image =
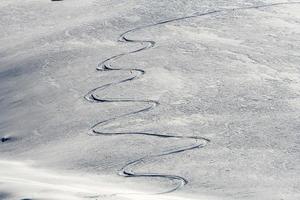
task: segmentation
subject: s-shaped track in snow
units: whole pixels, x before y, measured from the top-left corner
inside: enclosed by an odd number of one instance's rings
[[[112,63],[121,57],[149,49],[155,46],[155,41],[131,39],[127,37],[128,34],[137,31],[148,28],[173,22],[188,19],[225,12],[231,12],[237,10],[259,9],[259,8],[275,6],[291,4],[299,4],[300,2],[284,2],[280,3],[276,3],[263,5],[226,9],[214,10],[208,12],[191,15],[162,21],[148,25],[137,27],[129,30],[121,34],[118,40],[119,42],[130,43],[137,43],[142,45],[142,47],[132,51],[115,55],[99,63],[97,67],[97,71],[113,71],[136,72],[128,78],[109,83],[95,88],[89,91],[85,96],[86,100],[92,103],[120,103],[124,102],[131,103],[145,103],[145,107],[141,109],[99,122],[93,125],[90,130],[89,135],[95,136],[104,135],[136,135],[156,137],[168,139],[188,139],[194,141],[193,145],[177,147],[178,148],[160,152],[161,153],[148,155],[129,162],[119,170],[119,175],[126,177],[152,177],[168,179],[172,181],[176,181],[176,186],[166,191],[156,194],[160,194],[172,192],[184,186],[188,181],[183,177],[176,175],[171,175],[156,173],[138,173],[133,171],[133,167],[150,158],[155,158],[204,147],[210,140],[204,137],[192,136],[178,136],[170,134],[157,133],[141,132],[129,131],[131,132],[107,132],[99,130],[99,128],[116,120],[119,119],[140,113],[150,111],[160,104],[158,101],[147,99],[141,100],[137,100],[133,97],[125,98],[102,98],[96,95],[95,93],[114,86],[138,79],[146,73],[145,70],[137,68],[130,68],[124,69],[116,67],[112,67]]]

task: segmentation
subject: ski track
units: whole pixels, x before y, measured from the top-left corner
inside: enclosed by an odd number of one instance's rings
[[[193,145],[179,147],[175,149],[167,150],[157,154],[151,154],[134,160],[129,162],[120,169],[118,173],[120,176],[127,177],[150,177],[161,178],[176,182],[176,186],[166,191],[157,194],[163,194],[175,191],[179,189],[188,183],[186,178],[176,175],[172,175],[156,173],[137,173],[133,171],[133,168],[147,159],[156,158],[187,151],[202,148],[211,140],[203,137],[193,136],[178,136],[170,134],[153,133],[145,132],[108,132],[96,130],[96,129],[108,124],[115,120],[141,113],[150,111],[159,105],[158,101],[148,99],[138,100],[133,97],[125,98],[102,98],[95,94],[95,93],[117,85],[132,81],[142,77],[146,72],[145,70],[137,68],[128,68],[124,69],[115,67],[112,66],[112,63],[122,57],[127,55],[137,53],[151,48],[155,46],[155,41],[131,39],[127,37],[129,33],[156,26],[178,21],[183,20],[221,13],[231,12],[239,10],[243,10],[256,9],[275,6],[293,4],[299,4],[300,2],[280,2],[282,3],[277,3],[262,5],[237,8],[214,10],[203,13],[198,13],[188,16],[166,20],[151,24],[134,28],[122,33],[119,37],[118,42],[127,43],[135,43],[140,44],[143,46],[135,50],[115,55],[106,59],[98,64],[97,71],[104,72],[113,71],[136,72],[128,78],[102,85],[91,90],[84,96],[86,100],[92,103],[144,103],[148,105],[141,109],[98,122],[91,127],[88,134],[92,136],[107,135],[113,136],[114,135],[137,135],[157,137],[167,139],[188,139],[194,141]]]

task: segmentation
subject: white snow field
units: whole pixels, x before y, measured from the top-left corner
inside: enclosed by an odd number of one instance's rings
[[[272,0],[126,0],[66,0],[60,1],[42,0],[0,0],[0,200],[85,200],[258,200],[300,200],[300,2]]]

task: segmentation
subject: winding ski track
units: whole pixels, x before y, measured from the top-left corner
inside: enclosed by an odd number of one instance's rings
[[[153,177],[166,179],[172,181],[176,181],[176,186],[166,191],[157,194],[169,193],[179,189],[189,182],[185,178],[177,175],[172,175],[156,173],[140,173],[134,172],[133,168],[145,160],[152,158],[156,158],[168,155],[175,154],[204,147],[210,140],[204,137],[192,136],[180,136],[169,134],[158,133],[140,132],[131,131],[129,132],[109,132],[101,131],[101,127],[114,121],[115,120],[152,110],[159,105],[158,101],[147,99],[138,100],[133,97],[125,98],[102,98],[95,94],[108,88],[112,88],[117,85],[132,81],[142,77],[146,72],[145,70],[137,68],[128,68],[124,69],[112,66],[112,63],[124,56],[140,52],[151,48],[155,46],[155,41],[149,40],[143,40],[131,39],[126,35],[140,30],[173,22],[183,20],[221,13],[232,12],[238,10],[245,10],[291,4],[299,4],[300,2],[284,2],[280,3],[276,3],[263,5],[226,9],[214,10],[203,13],[198,13],[188,16],[170,19],[147,25],[134,28],[127,31],[121,34],[118,40],[119,42],[128,43],[136,43],[143,46],[135,50],[115,55],[106,59],[98,64],[96,69],[101,72],[118,71],[130,72],[133,74],[128,78],[102,85],[91,90],[84,96],[86,100],[92,103],[145,103],[145,107],[141,109],[137,109],[136,111],[127,113],[119,116],[101,121],[93,125],[90,129],[89,135],[95,136],[104,135],[138,135],[152,137],[158,137],[164,139],[187,139],[193,141],[194,143],[188,146],[182,146],[175,149],[166,150],[156,154],[152,154],[130,161],[120,169],[118,174],[125,177]]]

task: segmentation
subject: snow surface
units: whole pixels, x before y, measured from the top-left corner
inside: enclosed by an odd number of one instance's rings
[[[53,2],[49,0],[0,0],[0,199],[155,199],[186,200],[190,199],[221,200],[300,200],[300,68],[300,3],[272,0],[256,1],[242,0],[150,0],[67,0]],[[153,48],[123,56],[109,64],[117,68],[143,69],[146,73],[138,79],[110,87],[102,91],[95,91],[95,95],[105,99],[122,99],[131,98],[136,102],[92,103],[83,98],[91,89],[134,76],[136,71],[96,71],[97,64],[114,55],[139,49],[146,44],[117,42],[120,34],[137,27],[141,27],[172,19],[195,15],[199,16],[144,28],[128,33],[128,39],[156,41]],[[151,157],[160,153],[194,145],[195,140],[154,137],[140,134],[132,135],[89,135],[92,126],[101,121],[144,109],[149,103],[138,101],[145,99],[160,103],[154,109],[117,119],[95,130],[110,132],[145,132],[153,134],[202,137],[210,140],[205,147],[165,156]],[[136,173],[159,173],[183,177],[189,182],[178,190],[166,194],[150,195],[170,190],[179,185],[178,181],[159,177],[121,177],[116,174],[127,163],[143,157],[148,158],[131,169]],[[260,5],[271,5],[265,7],[255,8]],[[210,14],[200,14],[218,11]]]

